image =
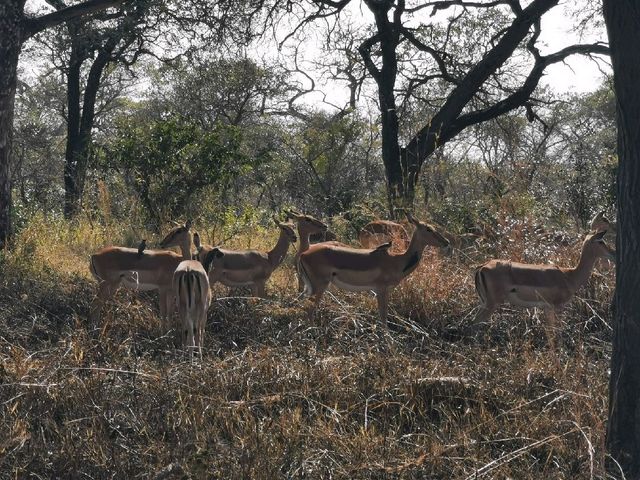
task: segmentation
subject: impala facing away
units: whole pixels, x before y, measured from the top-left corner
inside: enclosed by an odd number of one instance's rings
[[[604,241],[605,231],[588,234],[583,242],[581,254],[578,264],[575,268],[558,267],[554,265],[539,265],[519,263],[503,260],[491,260],[475,270],[475,286],[482,303],[475,320],[476,325],[489,319],[493,312],[503,303],[527,307],[542,307],[548,316],[546,331],[550,347],[555,350],[555,328],[557,311],[570,300],[578,289],[586,283],[598,258],[615,259],[615,252]]]
[[[407,276],[415,270],[421,259],[424,249],[428,245],[444,248],[449,246],[448,241],[430,225],[417,220],[409,212],[406,217],[415,227],[410,243],[406,251],[401,254],[389,254],[390,243],[381,245],[375,249],[358,249],[328,244],[318,244],[312,246],[300,256],[300,272],[305,285],[305,294],[313,297],[311,306],[308,313],[311,319],[318,306],[324,292],[331,283],[345,290],[356,291],[373,290],[376,294],[381,324],[386,328],[388,301],[391,290]]]
[[[190,231],[191,222],[187,221],[185,225],[172,229],[160,244],[161,248],[176,246],[181,247],[182,255],[169,251],[142,250],[138,249],[121,247],[105,247],[90,257],[90,271],[99,283],[98,293],[91,307],[90,320],[94,322],[99,321],[102,308],[106,300],[113,297],[120,284],[127,288],[142,290],[159,290],[161,322],[166,329],[170,327],[169,322],[174,312],[175,300],[172,288],[172,280],[174,272],[182,260],[191,259],[190,251],[192,239]]]
[[[290,245],[297,240],[292,224],[279,222],[274,216],[274,221],[280,230],[280,236],[274,248],[268,252],[263,252],[255,250],[241,250],[237,251],[219,248],[204,247],[200,245],[199,236],[194,239],[198,251],[197,258],[202,261],[205,269],[208,273],[210,285],[214,285],[217,281],[229,287],[250,286],[253,296],[265,297],[265,286],[272,273],[283,261]]]
[[[211,302],[211,296],[207,274],[201,263],[196,260],[184,260],[178,266],[173,275],[173,293],[177,299],[180,322],[178,327],[183,347],[188,348],[192,360],[194,349],[198,349],[200,357],[202,358],[202,348],[208,308]]]

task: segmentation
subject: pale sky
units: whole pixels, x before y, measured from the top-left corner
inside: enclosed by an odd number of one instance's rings
[[[572,55],[566,63],[559,63],[547,68],[541,83],[548,85],[557,92],[582,93],[595,90],[603,80],[603,75],[601,69],[608,72],[610,68],[605,59],[600,59],[597,63],[584,56]],[[546,48],[541,48],[542,54],[558,50],[568,45],[576,43],[590,43],[596,41],[606,41],[606,35],[604,30],[593,33],[590,37],[581,39],[570,30],[573,22],[566,12],[566,8],[576,5],[576,0],[563,0],[560,5],[544,16],[541,30],[542,34],[539,43],[547,44]],[[316,78],[316,86],[324,91],[329,101],[340,105],[346,100],[348,93],[347,89],[334,82],[324,85],[320,79]],[[359,2],[354,2],[348,7],[353,10],[352,14],[354,18],[361,18],[365,21],[369,21],[370,11]],[[27,0],[26,10],[32,12],[40,10],[44,7],[50,9],[43,0]],[[321,94],[304,96],[305,103],[321,102]],[[435,17],[442,16],[443,20],[453,13],[453,9],[448,9]],[[309,56],[318,51],[312,44],[306,48]],[[429,14],[425,9],[425,15]]]

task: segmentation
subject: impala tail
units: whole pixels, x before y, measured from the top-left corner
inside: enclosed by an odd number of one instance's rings
[[[475,283],[475,288],[478,295],[483,303],[486,304],[487,297],[486,292],[486,283],[483,272],[483,265],[476,268],[474,277]]]
[[[91,273],[96,280],[101,281],[103,280],[98,274],[96,270],[95,263],[95,255],[90,255],[90,265],[89,265]]]
[[[313,295],[314,291],[313,287],[306,269],[304,263],[302,256],[298,261],[298,273],[302,280],[304,285],[304,289],[303,293],[305,296],[309,296]]]
[[[198,304],[203,291],[200,278],[196,271],[188,271],[178,279],[178,296],[189,311],[196,307]]]

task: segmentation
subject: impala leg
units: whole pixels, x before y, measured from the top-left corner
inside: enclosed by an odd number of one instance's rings
[[[385,332],[388,331],[388,321],[387,323],[388,312],[389,290],[385,288],[375,290],[377,300],[379,316],[378,322],[379,326],[383,328]]]
[[[111,283],[106,281],[101,281],[99,285],[97,294],[92,303],[90,310],[89,318],[91,323],[98,323],[100,319],[105,302],[113,297],[119,285],[119,282],[115,283]]]
[[[252,284],[251,288],[252,296],[260,298],[265,298],[266,296],[266,282],[262,281],[259,281],[253,284]]]
[[[545,324],[545,332],[547,337],[548,343],[550,349],[556,351],[556,343],[558,331],[557,320],[557,316],[556,311],[552,308],[545,308],[545,315],[546,319]]]
[[[313,321],[314,315],[319,305],[323,295],[329,284],[327,283],[320,286],[315,286],[314,292],[311,296],[311,303],[308,309],[308,317],[310,321]]]
[[[201,361],[203,356],[203,347],[205,326],[207,314],[207,308],[205,307],[201,313],[198,320],[197,329],[197,343],[199,356]]]
[[[499,304],[491,302],[487,302],[487,304],[481,304],[477,313],[474,319],[472,330],[472,334],[475,338],[483,327],[483,331],[485,335],[487,331],[486,326],[484,327],[489,321],[492,315],[496,310]]]
[[[555,367],[559,370],[561,367],[559,357],[559,351],[556,344],[556,341],[558,333],[557,312],[551,307],[545,309],[545,315],[546,319],[545,324],[545,329],[549,347]]]
[[[172,327],[173,322],[172,322],[175,309],[175,296],[172,288],[159,288],[159,303],[161,326],[163,333],[168,332]]]

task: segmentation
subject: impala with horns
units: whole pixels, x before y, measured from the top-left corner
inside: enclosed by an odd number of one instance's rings
[[[139,290],[158,290],[160,301],[160,314],[163,327],[169,328],[169,321],[174,313],[175,301],[172,284],[173,274],[181,261],[191,259],[191,246],[192,238],[190,230],[191,222],[187,221],[185,225],[173,228],[160,243],[160,248],[167,248],[171,246],[177,246],[181,247],[182,256],[170,251],[161,251],[120,247],[106,247],[90,256],[90,270],[93,276],[99,283],[98,291],[91,308],[90,319],[95,322],[99,321],[103,305],[107,299],[112,298],[119,286]]]
[[[232,250],[219,248],[203,247],[200,243],[199,235],[193,239],[198,250],[197,258],[201,260],[209,276],[210,285],[214,285],[217,281],[230,287],[250,286],[253,296],[265,297],[266,283],[276,268],[281,264],[285,257],[290,245],[298,241],[292,224],[280,222],[274,217],[274,221],[280,230],[279,238],[273,249],[267,252],[263,252],[255,250]]]
[[[615,252],[604,242],[605,230],[588,234],[584,240],[578,264],[572,268],[560,267],[544,264],[540,265],[520,263],[503,260],[491,260],[475,270],[475,287],[482,304],[475,320],[476,326],[489,319],[498,306],[505,303],[526,307],[539,307],[544,309],[547,317],[545,328],[550,348],[555,349],[556,312],[570,300],[578,289],[587,282],[598,258],[615,259]]]
[[[376,294],[381,325],[386,328],[389,296],[392,289],[417,268],[424,250],[427,245],[445,248],[449,246],[449,242],[430,225],[419,221],[407,211],[407,218],[415,227],[409,246],[403,254],[389,254],[390,243],[383,244],[375,249],[358,249],[326,244],[319,244],[312,246],[300,256],[300,272],[305,285],[305,294],[312,297],[312,302],[308,312],[311,319],[320,302],[323,294],[331,283],[345,290],[356,291],[373,290]]]
[[[196,260],[184,260],[179,264],[174,273],[172,281],[173,293],[177,299],[179,318],[178,330],[180,334],[182,346],[189,349],[190,358],[193,359],[193,351],[197,349],[201,358],[207,314],[208,309],[211,302],[211,296],[209,282],[207,274],[201,263]]]

